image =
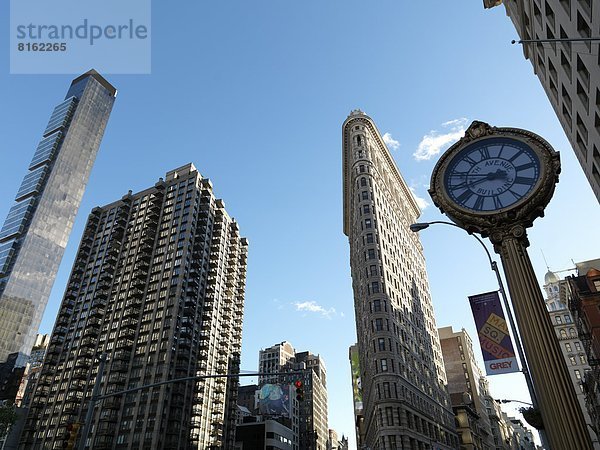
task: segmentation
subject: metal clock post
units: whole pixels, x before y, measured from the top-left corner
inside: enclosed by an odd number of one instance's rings
[[[500,254],[517,322],[544,424],[546,435],[552,450],[591,449],[591,443],[572,383],[527,252],[529,244],[526,231],[537,217],[541,217],[554,192],[560,170],[559,154],[540,136],[522,129],[492,127],[486,123],[475,121],[470,125],[464,137],[445,152],[434,168],[429,192],[436,206],[458,225],[471,233],[477,233],[490,238],[496,252]]]

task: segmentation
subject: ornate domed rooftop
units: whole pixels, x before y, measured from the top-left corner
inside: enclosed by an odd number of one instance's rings
[[[559,277],[553,272],[549,270],[548,271],[545,276],[544,281],[545,284],[548,285],[546,284],[556,283],[560,281]]]

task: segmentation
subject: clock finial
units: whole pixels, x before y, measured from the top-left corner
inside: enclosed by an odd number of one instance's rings
[[[494,129],[494,128],[487,123],[475,120],[470,125],[465,132],[465,136],[464,139],[469,141],[483,136],[492,134]]]

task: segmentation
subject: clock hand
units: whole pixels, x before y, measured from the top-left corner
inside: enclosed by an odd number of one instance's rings
[[[486,177],[490,174],[476,174],[460,173],[456,173],[454,174],[450,174],[450,177],[457,177],[466,178],[464,177],[475,178]]]
[[[486,178],[488,177],[481,179],[473,181],[473,182],[467,184],[471,187],[481,183],[487,181],[491,180],[491,178]]]
[[[497,172],[490,172],[485,175],[485,178],[482,178],[471,183],[467,183],[470,185],[468,186],[473,186],[477,184],[479,184],[485,181],[491,181],[497,179],[506,179],[507,177],[507,172],[499,169],[495,171]]]

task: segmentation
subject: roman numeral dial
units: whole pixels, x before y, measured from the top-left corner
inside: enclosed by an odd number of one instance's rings
[[[540,163],[539,158],[533,149],[527,144],[521,140],[505,137],[492,137],[476,141],[459,151],[450,161],[446,168],[444,176],[444,185],[448,197],[461,208],[481,213],[492,212],[508,208],[526,198],[538,183],[540,176]]]

